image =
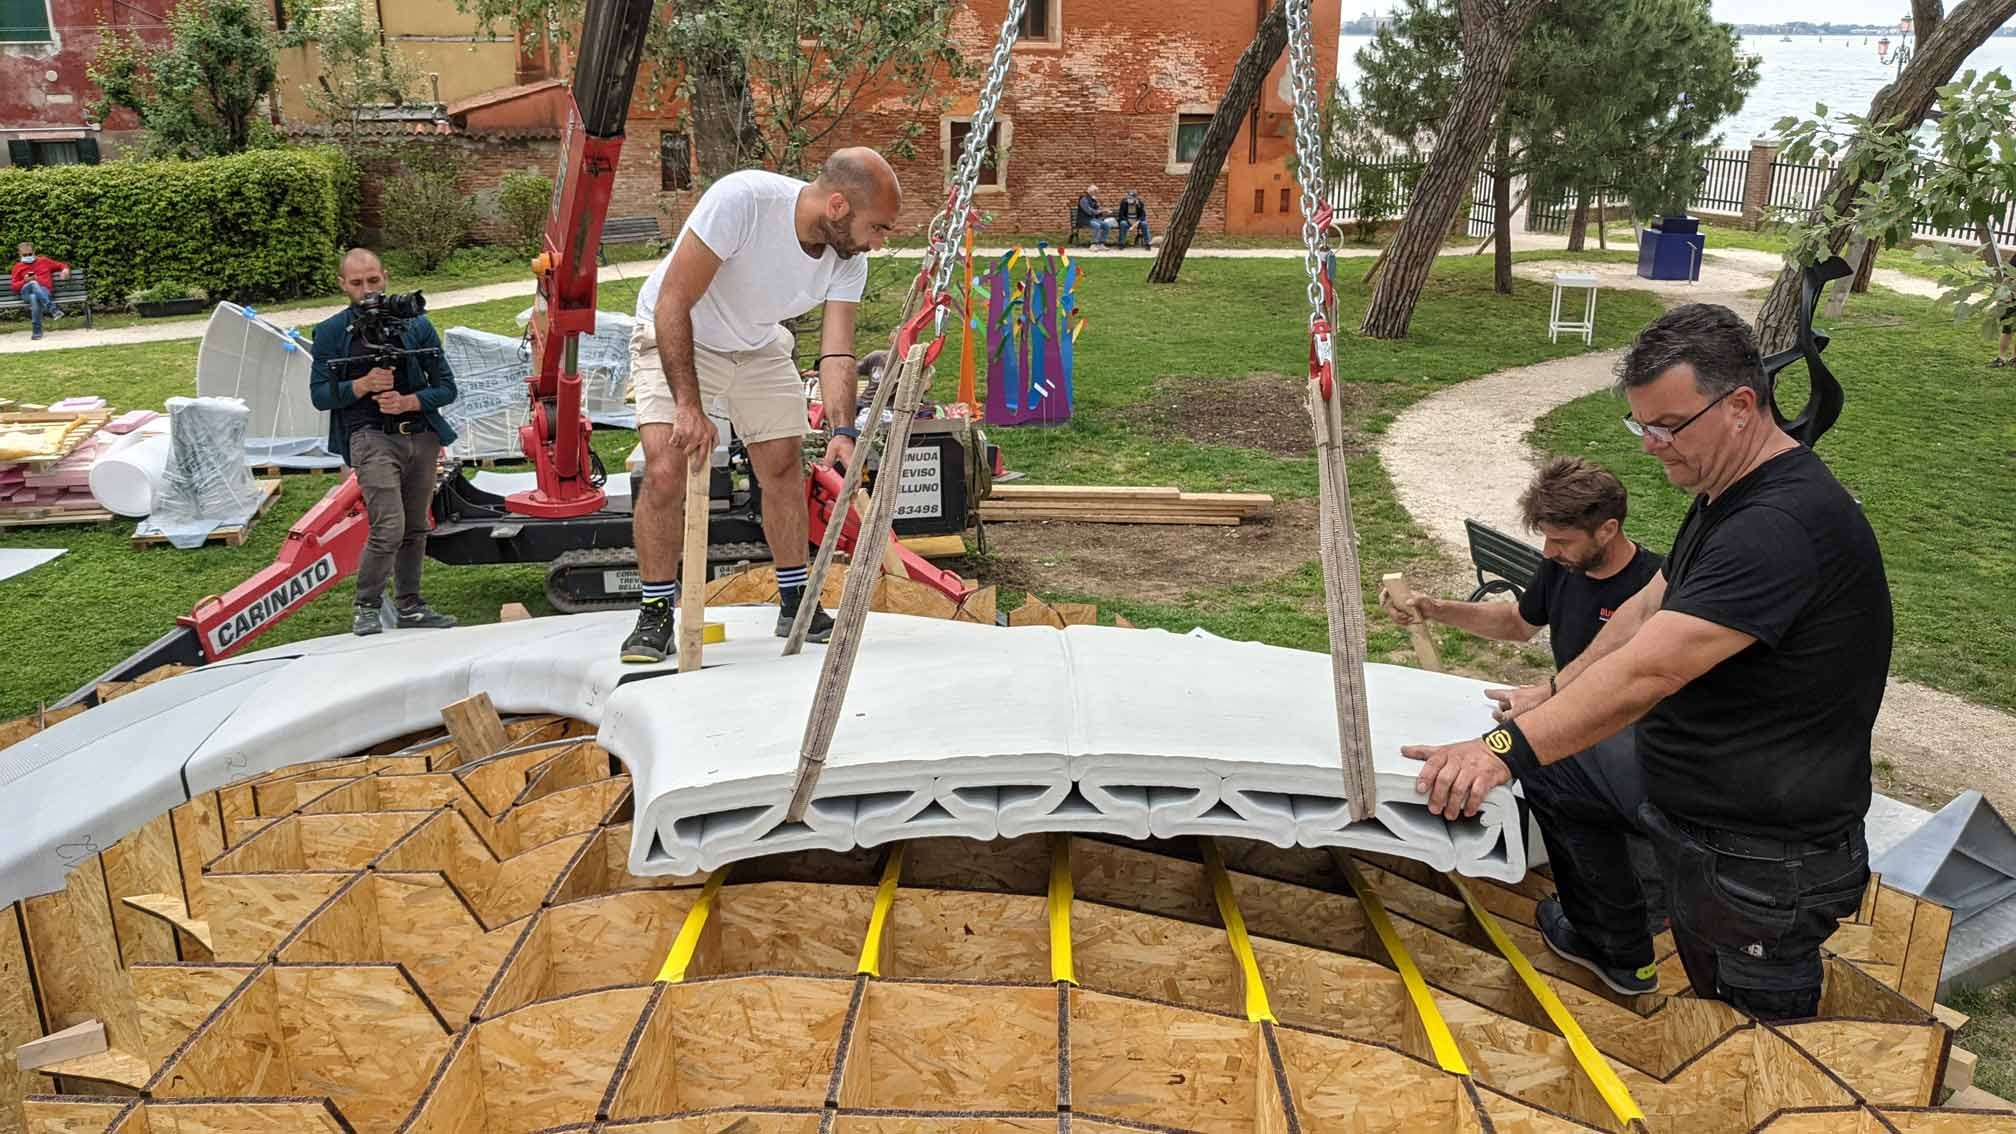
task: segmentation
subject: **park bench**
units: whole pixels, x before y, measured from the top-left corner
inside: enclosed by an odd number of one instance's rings
[[[1516,598],[1531,584],[1543,560],[1542,553],[1532,546],[1488,526],[1466,518],[1465,527],[1478,585],[1467,600],[1474,602],[1494,593],[1508,592]]]
[[[92,305],[88,289],[88,278],[85,269],[73,265],[67,279],[61,278],[55,280],[52,294],[57,306],[63,308],[81,307],[84,317],[84,325],[88,330],[94,326]],[[5,292],[0,298],[0,312],[27,311],[27,303],[10,290],[0,289]]]
[[[656,252],[666,243],[660,234],[657,218],[650,216],[607,218],[603,226],[598,255],[602,264],[608,263],[606,250],[609,244],[632,243],[650,243]]]

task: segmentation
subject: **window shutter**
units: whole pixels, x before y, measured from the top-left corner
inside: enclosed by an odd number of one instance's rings
[[[98,138],[87,136],[76,141],[79,162],[83,164],[95,165],[100,163],[100,152]]]
[[[32,142],[24,140],[15,139],[8,141],[8,153],[10,162],[14,167],[21,168],[32,167],[35,163]]]

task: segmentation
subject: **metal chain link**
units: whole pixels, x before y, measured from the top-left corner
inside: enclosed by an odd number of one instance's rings
[[[932,251],[935,261],[931,276],[931,297],[945,294],[957,263],[975,188],[1010,65],[1011,50],[1018,37],[1021,21],[1028,0],[1010,0],[968,130],[963,152],[954,175],[954,194],[947,212],[934,219],[931,236]]]
[[[1324,140],[1319,135],[1320,109],[1318,105],[1310,0],[1285,0],[1288,34],[1287,39],[1297,153],[1297,177],[1302,193],[1301,206],[1311,324],[1327,317],[1322,280],[1323,261],[1328,245],[1317,224],[1316,215],[1325,198],[1322,169]]]

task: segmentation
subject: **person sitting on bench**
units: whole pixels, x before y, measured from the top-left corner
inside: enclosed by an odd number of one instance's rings
[[[17,249],[19,257],[11,269],[10,288],[28,308],[31,321],[32,339],[43,338],[43,318],[60,319],[64,313],[53,298],[55,279],[68,279],[71,265],[45,256],[39,256],[31,242],[22,242]]]
[[[1091,248],[1107,247],[1107,241],[1113,240],[1118,224],[1108,212],[1100,207],[1097,197],[1097,185],[1088,185],[1077,206],[1082,221],[1091,231]]]
[[[1132,233],[1138,228],[1142,243],[1147,248],[1152,250],[1153,244],[1147,220],[1144,202],[1137,191],[1129,190],[1117,207],[1116,214],[1118,230],[1118,243],[1121,248],[1127,247],[1131,240]]]

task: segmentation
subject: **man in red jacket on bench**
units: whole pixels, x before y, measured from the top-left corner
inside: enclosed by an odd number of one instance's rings
[[[42,322],[45,314],[52,319],[59,319],[64,315],[53,299],[54,280],[68,277],[71,268],[68,264],[37,254],[32,243],[24,242],[18,246],[19,259],[11,266],[10,288],[27,306],[31,317],[32,338],[40,339],[43,333]]]

